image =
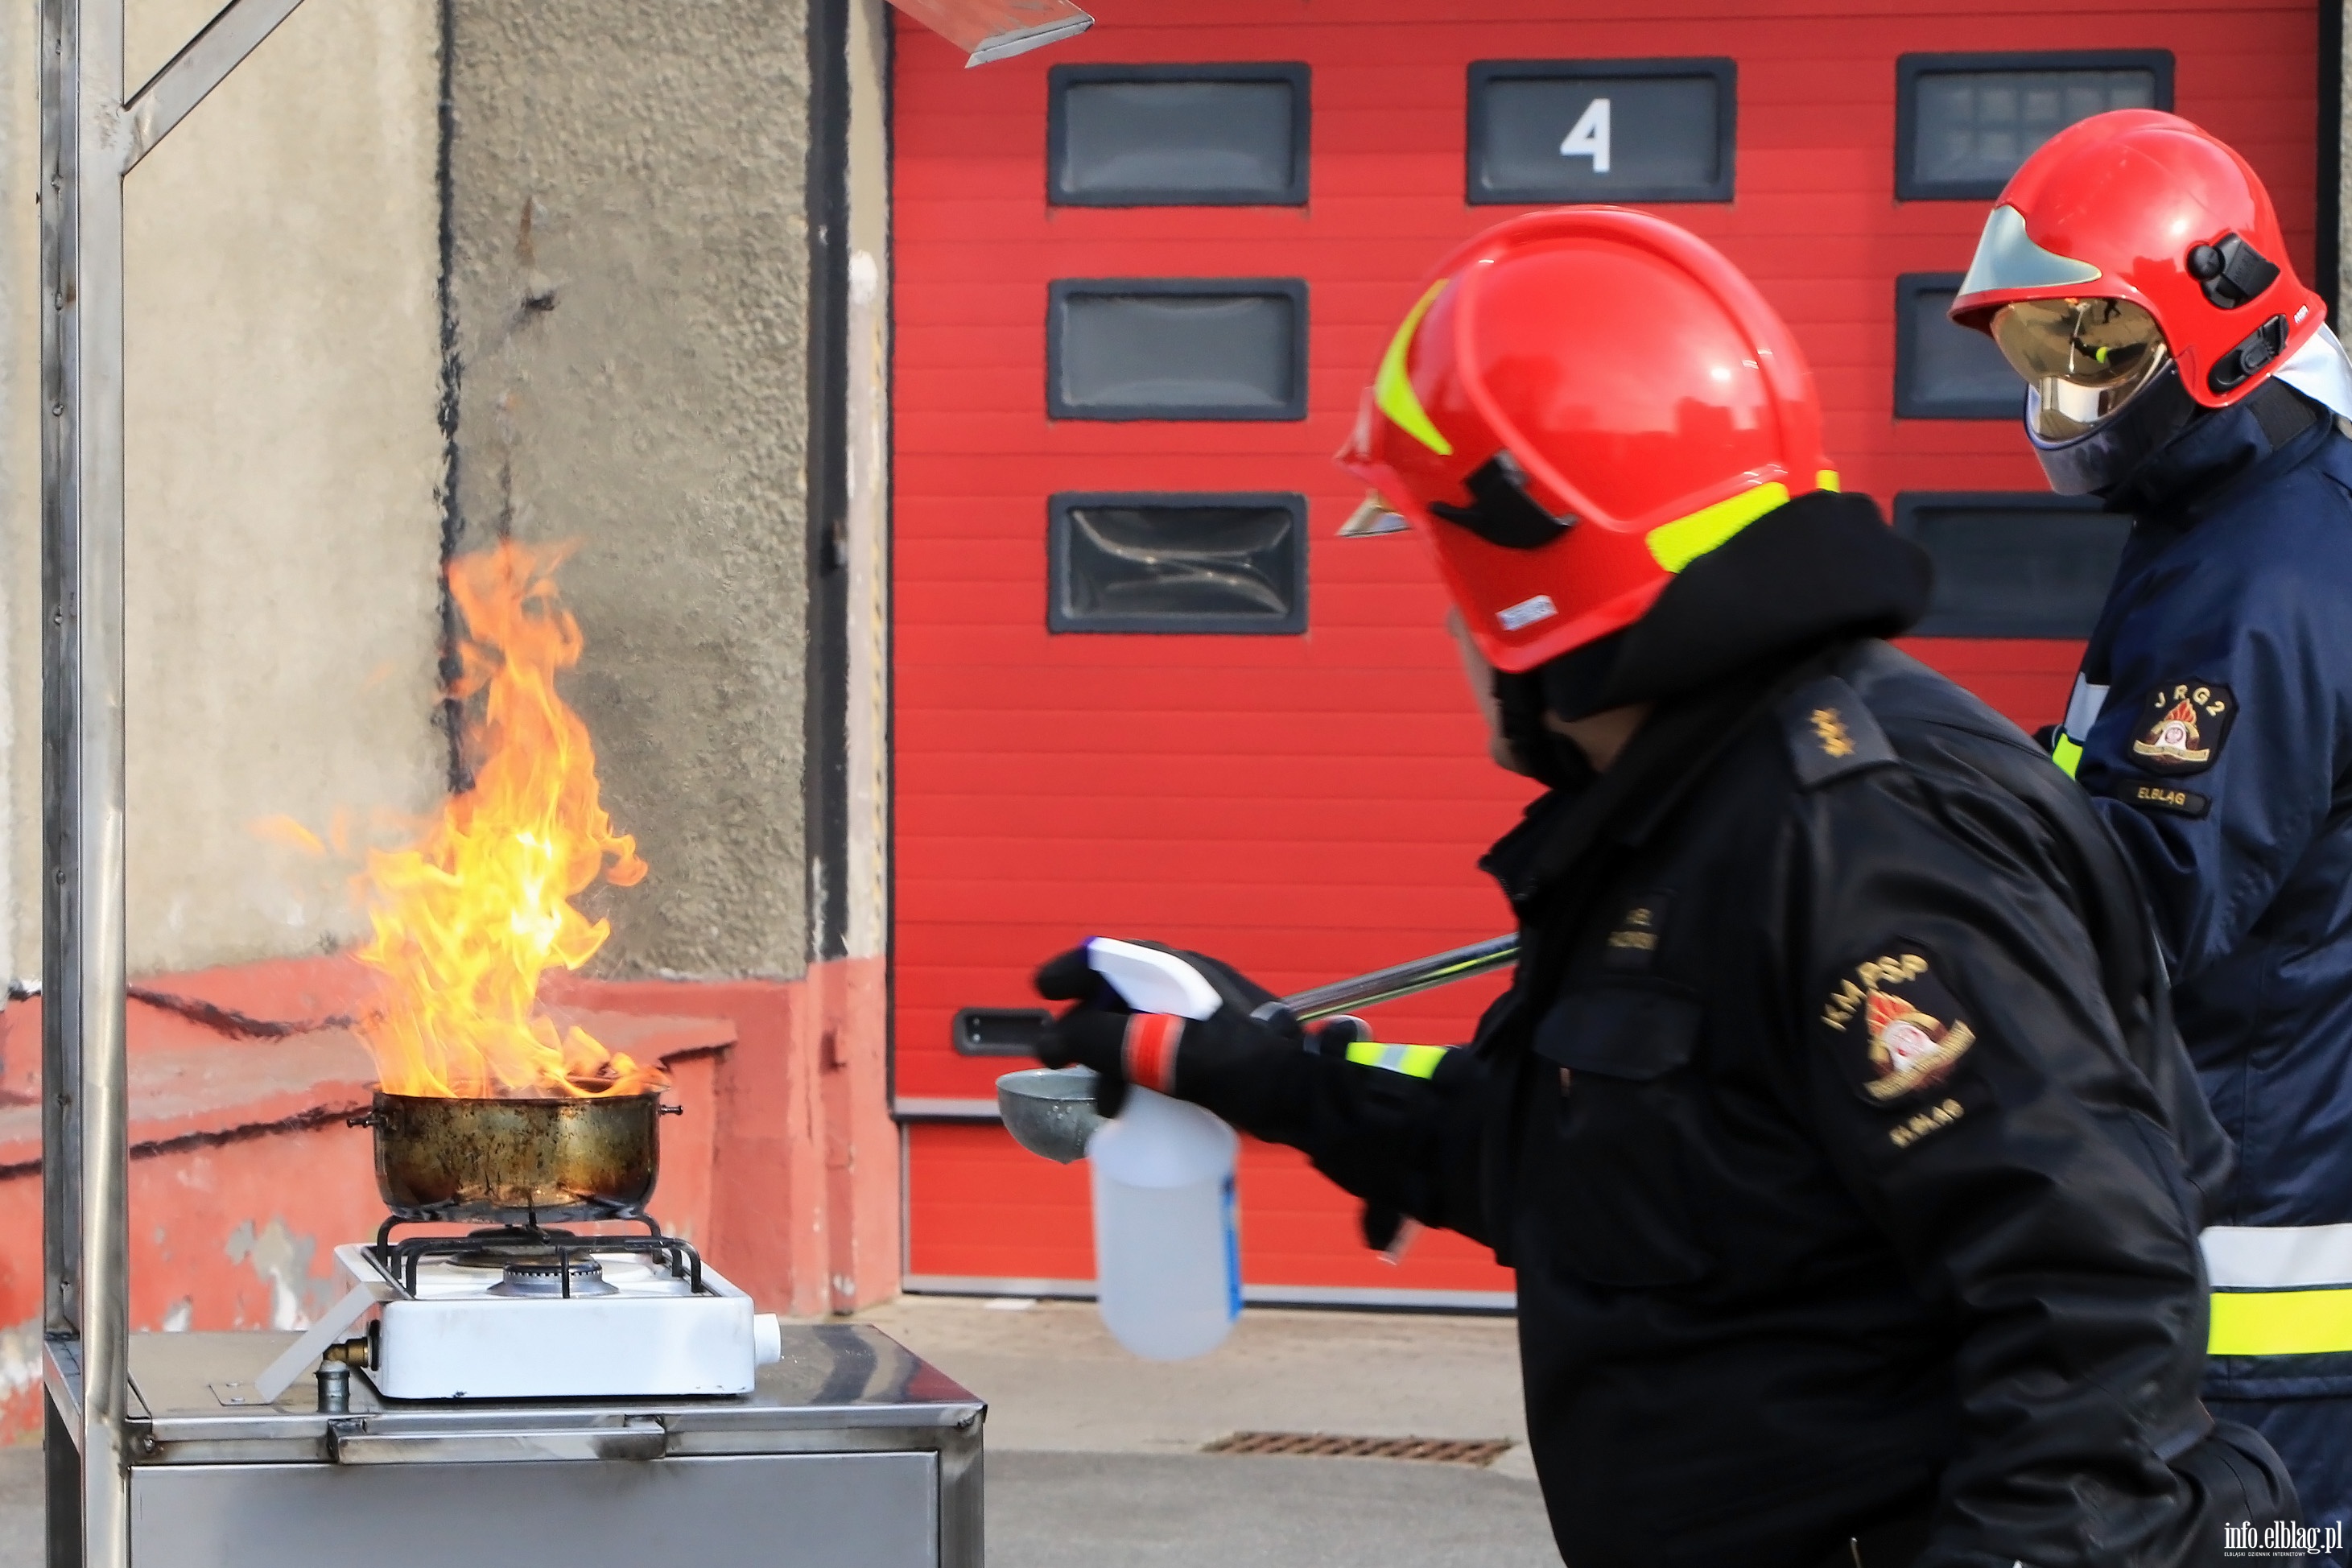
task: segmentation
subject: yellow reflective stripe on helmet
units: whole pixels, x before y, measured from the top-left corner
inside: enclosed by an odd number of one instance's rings
[[[1442,279],[1433,284],[1404,319],[1384,354],[1375,379],[1375,404],[1391,421],[1440,456],[1452,456],[1453,447],[1429,419],[1410,381],[1407,366],[1408,350],[1421,321],[1451,279]]]
[[[1817,471],[1816,478],[1817,489],[1832,492],[1841,491],[1841,475],[1835,470],[1824,469]]]
[[[1423,1045],[1401,1045],[1361,1042],[1347,1047],[1346,1059],[1358,1065],[1378,1068],[1412,1077],[1425,1079],[1431,1078],[1447,1054],[1446,1047]]]
[[[2053,749],[2053,760],[2062,772],[2071,778],[2074,778],[2083,754],[2083,745],[2063,731],[2058,735]]]
[[[2326,1353],[2352,1351],[2352,1288],[2216,1292],[2212,1297],[2209,1354],[2258,1356]]]
[[[1790,500],[1787,486],[1772,480],[1649,531],[1646,542],[1653,556],[1668,573],[1678,573],[1697,557],[1718,547],[1764,514]]]

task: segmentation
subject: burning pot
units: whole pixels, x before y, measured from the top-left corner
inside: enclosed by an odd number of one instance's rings
[[[379,1194],[396,1218],[529,1224],[638,1216],[654,1191],[658,1173],[658,1118],[681,1109],[661,1104],[659,1091],[554,1098],[457,1098],[390,1093],[378,1089],[370,1113],[353,1121],[372,1128]]]

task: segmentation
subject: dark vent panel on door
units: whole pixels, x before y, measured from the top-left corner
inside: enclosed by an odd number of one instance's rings
[[[1053,1015],[1045,1009],[967,1007],[958,1010],[951,1022],[951,1046],[959,1055],[1034,1057]]]
[[[1310,75],[1303,63],[1174,66],[1064,65],[1048,75],[1048,197],[1056,205],[1300,205],[1307,200]]]
[[[1988,334],[1954,323],[1947,313],[1963,276],[1958,273],[1901,274],[1896,283],[1895,412],[1903,418],[2015,419],[2021,417],[2025,385]]]
[[[1306,627],[1307,560],[1305,500],[1297,494],[1065,493],[1050,500],[1048,627],[1052,632],[1298,633]]]
[[[1899,200],[1995,198],[2025,159],[2060,130],[2100,112],[2130,108],[2171,110],[2174,58],[2166,49],[2098,52],[1904,55],[1897,62],[1896,195]]]
[[[1928,614],[1912,631],[1916,636],[1988,638],[2084,638],[2096,621],[2129,531],[2129,518],[2104,512],[2095,500],[2023,492],[1908,493],[1895,498],[1895,530],[1927,548],[1935,564],[1935,584]]]
[[[1473,204],[1633,202],[1729,202],[1734,196],[1737,68],[1730,58],[1691,59],[1475,62],[1469,67],[1467,200]]]
[[[1111,420],[1296,420],[1306,416],[1307,286],[1297,279],[1063,279],[1049,285],[1047,412],[1054,418]]]

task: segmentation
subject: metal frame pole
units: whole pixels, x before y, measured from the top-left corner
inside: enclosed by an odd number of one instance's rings
[[[124,531],[124,177],[293,10],[299,0],[233,0],[138,93],[124,95],[124,0],[41,0],[39,44],[42,367],[44,1383],[47,1401],[49,1568],[128,1568],[128,1215],[127,1211]]]
[[[127,1564],[126,1376],[127,1137],[124,1100],[122,417],[122,0],[43,0],[42,86],[43,531],[44,1092],[45,1322],[48,1394],[79,1453],[49,1452],[52,1501],[75,1500],[74,1518],[49,1520],[49,1563]]]

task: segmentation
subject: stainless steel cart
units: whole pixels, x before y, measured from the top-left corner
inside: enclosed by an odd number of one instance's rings
[[[383,1402],[354,1377],[347,1413],[320,1413],[307,1378],[274,1406],[226,1403],[297,1336],[279,1333],[134,1334],[129,1342],[127,1548],[140,1568],[248,1568],[257,1563],[328,1561],[355,1568],[404,1568],[423,1557],[452,1568],[513,1568],[517,1563],[693,1563],[699,1568],[748,1568],[787,1561],[801,1568],[982,1568],[982,1404],[903,1347],[869,1327],[787,1325],[782,1360],[761,1370],[755,1394],[736,1399]],[[52,1358],[50,1395],[70,1405],[70,1356]]]

